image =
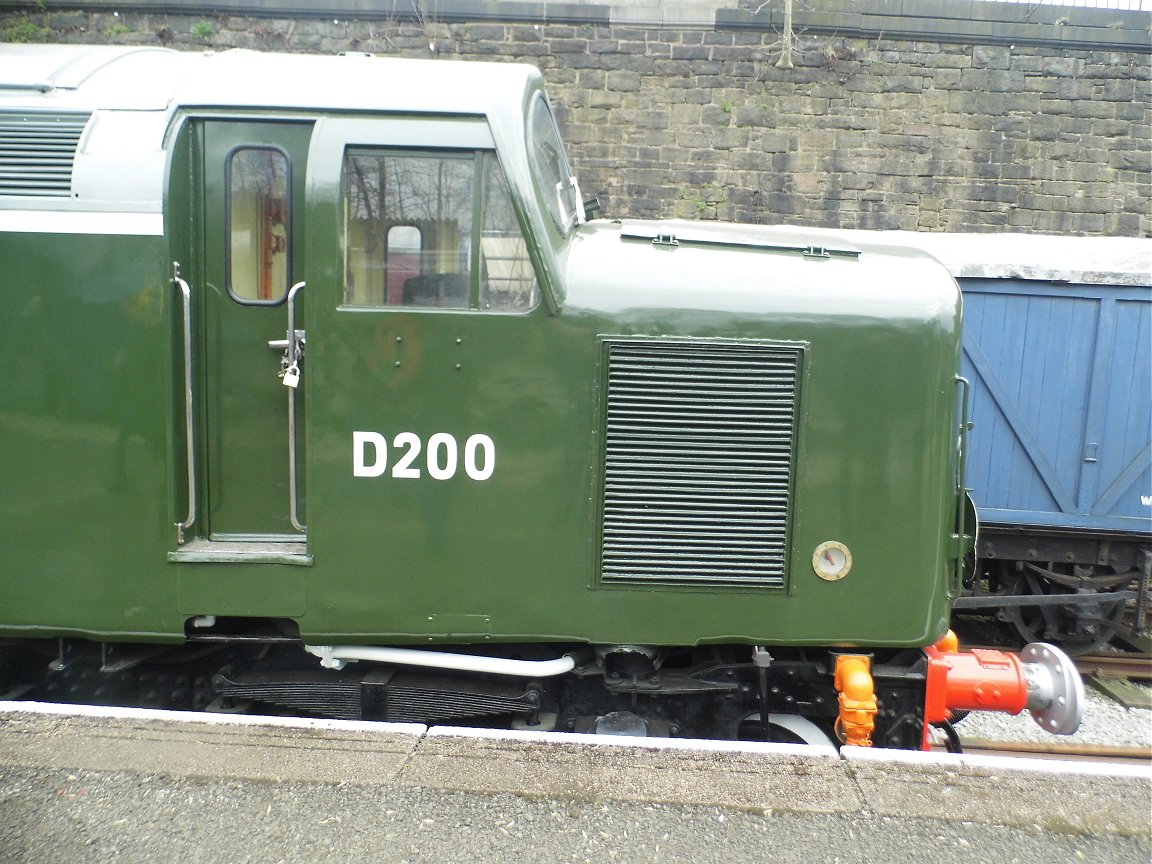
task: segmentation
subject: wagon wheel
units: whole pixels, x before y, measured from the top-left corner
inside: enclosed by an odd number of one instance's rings
[[[1070,654],[1084,654],[1098,650],[1110,642],[1115,630],[1108,622],[1120,622],[1124,609],[1123,600],[1082,605],[1074,603],[1031,606],[1009,606],[1004,609],[1007,619],[1026,642],[1049,642],[1057,644]],[[1045,570],[1071,581],[1075,580],[1072,566],[1059,562],[1051,562],[1039,567],[1026,566],[1022,572],[1016,573],[1008,586],[1007,594],[1048,596],[1077,593],[1075,588],[1054,581],[1037,571]]]

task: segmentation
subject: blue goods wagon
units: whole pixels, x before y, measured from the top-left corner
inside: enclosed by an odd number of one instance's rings
[[[922,245],[945,262],[963,289],[965,312],[962,373],[972,384],[970,447],[967,478],[980,518],[977,566],[956,609],[994,609],[1026,639],[1050,639],[1076,651],[1093,650],[1108,642],[1118,631],[1133,636],[1145,627],[1152,548],[1152,240],[1021,236],[945,236],[922,237]]]

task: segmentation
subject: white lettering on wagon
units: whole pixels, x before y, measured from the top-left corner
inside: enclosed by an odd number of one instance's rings
[[[469,436],[464,444],[462,461],[456,437],[449,433],[438,432],[430,436],[426,447],[422,438],[414,432],[400,432],[394,436],[390,446],[386,437],[380,433],[368,431],[353,431],[353,473],[355,477],[381,477],[388,471],[391,464],[390,477],[397,479],[417,479],[422,477],[424,469],[434,480],[448,480],[455,476],[462,462],[465,474],[472,480],[483,481],[491,478],[495,467],[495,444],[488,435],[480,433]],[[396,451],[396,460],[390,463],[390,450]]]

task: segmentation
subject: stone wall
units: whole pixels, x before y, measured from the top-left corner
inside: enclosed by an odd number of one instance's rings
[[[836,227],[949,231],[1013,231],[1150,237],[1150,170],[1152,159],[1152,70],[1147,42],[1147,13],[1117,13],[1105,18],[1060,18],[1047,7],[1044,21],[1008,21],[1031,4],[952,4],[964,7],[1019,7],[990,26],[983,11],[967,20],[940,18],[920,25],[883,0],[870,4],[888,23],[861,23],[860,3],[822,3],[819,16],[799,0],[792,68],[781,68],[780,0],[759,13],[709,4],[641,4],[455,3],[450,7],[416,0],[389,14],[358,11],[365,3],[325,4],[329,18],[303,13],[293,0],[250,0],[220,14],[221,3],[132,4],[138,12],[115,11],[110,3],[16,3],[0,0],[0,39],[169,45],[185,49],[240,47],[311,52],[366,51],[388,55],[532,62],[543,70],[586,196],[598,195],[608,216],[691,218]],[[846,12],[839,20],[827,8],[839,4]]]

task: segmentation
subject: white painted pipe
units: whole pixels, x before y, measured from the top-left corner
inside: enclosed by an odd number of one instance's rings
[[[320,658],[321,666],[338,670],[355,661],[369,661],[400,665],[416,666],[496,674],[519,677],[551,677],[571,671],[577,664],[570,653],[549,661],[530,661],[392,647],[368,646],[306,646],[304,650]]]

